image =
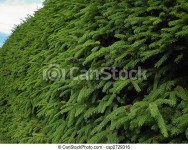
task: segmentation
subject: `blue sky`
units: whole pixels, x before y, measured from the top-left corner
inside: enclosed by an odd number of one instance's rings
[[[28,15],[33,15],[36,10],[42,7],[42,4],[44,0],[0,0],[0,48],[4,42],[11,33],[14,26],[20,24],[27,16]]]
[[[3,33],[0,32],[0,48],[2,46],[5,41],[8,37],[10,35]]]

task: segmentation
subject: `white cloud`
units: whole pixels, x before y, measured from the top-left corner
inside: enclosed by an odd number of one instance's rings
[[[8,0],[5,1],[0,3],[0,32],[6,33],[10,34],[14,26],[20,24],[27,16],[28,15],[33,15],[34,11],[35,11],[41,7],[42,7],[42,3],[30,3],[23,0],[12,0],[11,2]]]
[[[15,3],[13,4],[19,4],[32,3],[41,3],[45,0],[0,0],[0,3],[10,3],[8,4],[13,3],[11,4]]]

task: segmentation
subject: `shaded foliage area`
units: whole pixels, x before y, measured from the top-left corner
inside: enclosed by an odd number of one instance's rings
[[[0,115],[0,142],[3,143],[187,143],[188,139],[188,98],[187,69],[188,65],[187,61],[188,19],[188,2],[185,0],[150,0],[146,1],[140,0],[121,0],[117,1],[113,0],[68,0],[48,0],[44,3],[44,7],[37,12],[34,17],[28,18],[26,22],[16,28],[11,36],[0,50]],[[62,81],[44,81],[42,78],[43,70],[50,64],[58,64],[63,68],[69,69],[73,67],[86,68],[90,70],[97,69],[107,66],[114,68],[120,68],[131,69],[140,66],[147,71],[147,80],[127,80],[87,81],[66,79]],[[83,74],[77,73],[76,76],[80,76]]]

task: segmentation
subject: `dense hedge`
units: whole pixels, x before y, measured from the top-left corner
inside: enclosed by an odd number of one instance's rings
[[[188,74],[188,2],[183,0],[92,0],[46,0],[43,8],[36,12],[34,17],[30,17],[21,25],[17,27],[0,51],[0,142],[3,143],[188,143],[188,84],[187,80]],[[127,70],[140,67],[147,72],[147,80],[115,80],[111,79],[107,80],[73,80],[68,78],[68,71],[66,80],[43,80],[44,70],[51,64],[59,64],[60,67],[68,70],[73,67],[90,70],[108,67],[119,69],[125,68]],[[84,76],[78,70],[74,76]]]

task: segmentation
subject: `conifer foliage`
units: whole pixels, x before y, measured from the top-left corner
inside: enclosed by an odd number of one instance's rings
[[[188,74],[187,70],[188,66],[188,2],[184,0],[87,0],[45,0],[43,8],[36,12],[34,17],[30,17],[14,30],[12,34],[0,51],[0,142],[3,143],[188,143]],[[105,67],[123,68],[130,69],[140,67],[147,72],[147,80],[74,80],[67,78],[64,80],[46,81],[42,79],[43,70],[50,64],[58,64],[63,68],[69,69],[73,67],[85,68],[89,70]],[[78,77],[82,75],[79,71],[76,75]]]

